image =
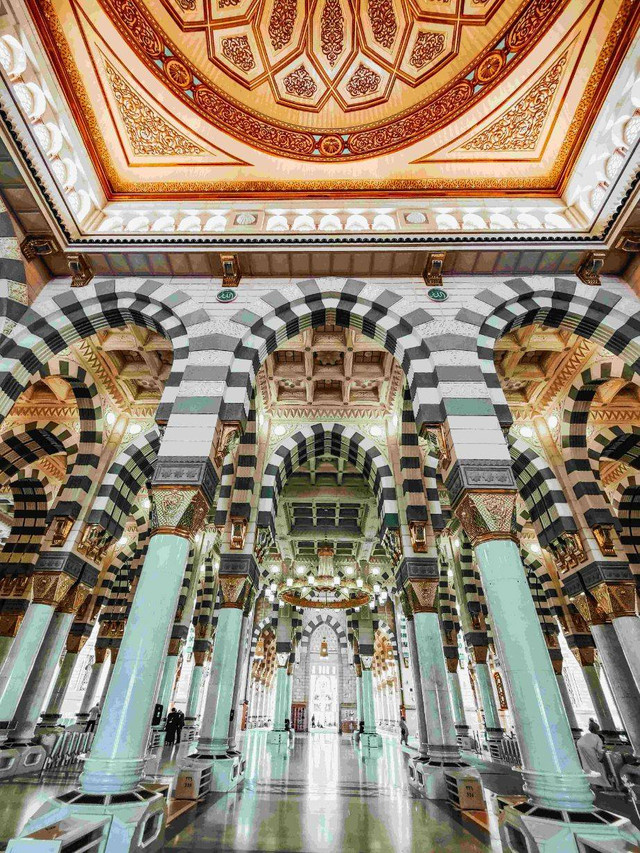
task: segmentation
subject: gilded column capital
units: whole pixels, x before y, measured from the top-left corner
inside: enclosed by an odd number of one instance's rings
[[[0,612],[0,637],[10,638],[11,637],[15,638],[24,618],[25,610],[19,611],[4,611]]]
[[[514,525],[517,494],[516,490],[466,491],[462,496],[455,507],[454,511],[473,547],[483,542],[498,539],[511,539],[515,541]]]
[[[191,538],[203,525],[208,512],[210,503],[203,490],[199,486],[167,485],[154,485],[151,490],[151,525],[152,534],[168,534]]]
[[[77,614],[92,590],[82,584],[74,584],[69,590],[65,597],[62,599],[57,608],[58,612]]]
[[[597,600],[590,591],[588,592],[583,592],[573,598],[572,602],[576,607],[580,615],[588,627],[605,624],[611,620],[600,606]]]
[[[373,655],[360,655],[361,665],[361,669],[364,671],[369,671],[372,669],[373,659],[374,659]]]
[[[38,604],[44,604],[52,606],[57,606],[64,600],[67,594],[75,582],[73,578],[63,572],[42,572],[36,571],[33,575],[33,603]]]
[[[595,665],[595,659],[596,649],[593,647],[573,647],[571,650],[578,663],[583,667]]]
[[[447,671],[452,674],[456,673],[458,669],[459,661],[458,656],[454,657],[446,657],[446,663]]]
[[[95,657],[95,662],[99,664],[103,664],[105,663],[108,650],[109,650],[107,646],[96,646],[94,651]]]
[[[488,655],[488,645],[471,645],[469,648],[469,655],[475,664],[486,664]]]
[[[405,583],[405,591],[408,599],[412,614],[423,613],[437,613],[437,601],[439,585],[439,580],[434,578],[409,578]]]
[[[66,644],[66,651],[69,653],[79,653],[83,648],[88,640],[88,636],[84,635],[70,633],[67,637]]]
[[[219,585],[222,608],[233,608],[244,610],[247,604],[247,598],[251,595],[252,585],[248,576],[244,575],[235,574],[233,575],[219,575]]]
[[[599,608],[611,619],[627,616],[636,616],[636,593],[635,582],[633,581],[619,583],[607,582],[594,586],[591,591],[598,604]]]
[[[169,642],[167,653],[168,656],[178,656],[182,650],[183,644],[183,638],[176,638],[172,637]]]
[[[208,651],[206,650],[200,650],[198,651],[194,650],[193,654],[195,665],[201,667],[205,665],[207,659]]]

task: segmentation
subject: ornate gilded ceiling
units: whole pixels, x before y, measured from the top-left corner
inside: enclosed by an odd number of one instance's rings
[[[554,194],[568,173],[637,27],[638,4],[628,0],[301,0],[25,0],[108,198],[181,197],[194,192],[232,196],[260,192],[276,196],[329,191],[341,195],[511,191]]]

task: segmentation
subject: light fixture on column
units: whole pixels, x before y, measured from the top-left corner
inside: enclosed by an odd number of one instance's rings
[[[223,287],[237,287],[241,279],[241,275],[239,263],[237,255],[231,254],[221,254],[220,259],[222,267],[222,283]]]
[[[320,657],[324,658],[328,657],[328,644],[325,636],[323,638],[320,645]]]

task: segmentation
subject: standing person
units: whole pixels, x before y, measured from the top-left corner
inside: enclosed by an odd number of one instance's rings
[[[165,745],[174,745],[177,730],[178,716],[176,709],[173,707],[167,717],[165,729],[166,733]]]
[[[184,727],[185,721],[185,715],[181,710],[176,712],[177,717],[176,730],[176,742],[179,744],[181,740],[181,734]]]
[[[609,784],[605,774],[603,765],[604,751],[602,740],[598,733],[599,731],[599,724],[591,718],[588,725],[588,731],[580,737],[576,744],[581,763],[583,768],[588,775],[594,773],[598,776],[591,775],[590,782],[594,787],[608,788]]]
[[[408,735],[409,733],[407,725],[404,719],[401,718],[400,723],[400,728],[401,736],[400,740],[402,744],[408,745]]]
[[[100,708],[98,704],[96,704],[90,708],[87,719],[86,724],[85,732],[94,732],[100,713]]]

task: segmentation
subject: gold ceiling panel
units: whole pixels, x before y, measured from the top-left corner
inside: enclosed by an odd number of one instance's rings
[[[557,195],[637,28],[640,8],[631,0],[335,0],[26,0],[109,199],[197,193],[231,197],[258,192],[272,196],[331,191],[338,195],[529,192]]]

